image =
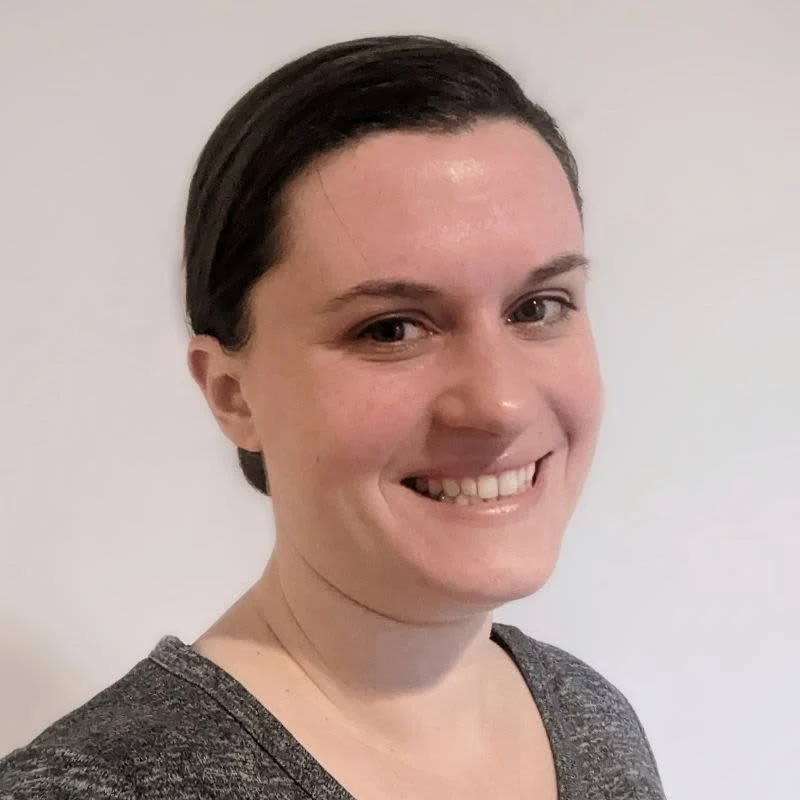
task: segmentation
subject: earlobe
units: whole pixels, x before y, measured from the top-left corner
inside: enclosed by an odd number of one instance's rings
[[[190,343],[187,359],[190,373],[203,394],[221,430],[237,447],[252,451],[260,451],[260,444],[253,423],[252,414],[243,394],[240,379],[240,364],[234,357],[224,351],[217,340],[208,336],[195,336]]]

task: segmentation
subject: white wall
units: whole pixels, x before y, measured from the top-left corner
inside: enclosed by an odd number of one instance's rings
[[[794,0],[542,1],[262,2],[1,0],[0,5],[0,593],[0,753],[10,749],[129,669],[167,631],[191,640],[259,574],[271,544],[270,507],[239,478],[233,449],[218,431],[184,367],[186,333],[180,312],[179,271],[182,204],[193,160],[224,109],[258,78],[290,58],[323,43],[373,33],[423,32],[465,39],[499,57],[560,120],[577,151],[584,179],[596,326],[608,386],[608,413],[596,465],[552,583],[537,596],[498,615],[587,659],[626,691],[645,722],[671,799],[787,797],[794,793],[800,713],[797,564],[800,559],[800,398],[797,219],[800,212],[800,5]]]

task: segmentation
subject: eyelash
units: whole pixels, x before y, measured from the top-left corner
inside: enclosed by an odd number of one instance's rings
[[[552,295],[535,295],[523,299],[516,307],[516,310],[528,303],[535,301],[545,302],[549,301],[559,303],[561,310],[557,318],[549,322],[536,321],[532,322],[521,322],[517,324],[537,329],[545,329],[565,321],[578,309],[577,305],[570,300],[562,296]],[[368,341],[370,332],[374,332],[376,326],[387,322],[402,323],[410,323],[422,328],[422,323],[412,317],[399,315],[391,315],[374,320],[357,331],[353,338],[359,341]],[[386,349],[399,350],[414,346],[412,342],[418,340],[405,341],[401,340],[392,342],[381,342],[372,340],[372,345]]]

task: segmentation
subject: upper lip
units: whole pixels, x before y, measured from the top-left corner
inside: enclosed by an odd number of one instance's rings
[[[405,479],[420,477],[430,479],[440,479],[447,478],[460,479],[470,477],[478,477],[482,475],[497,475],[510,470],[517,470],[533,463],[537,463],[550,453],[527,460],[519,458],[498,460],[491,465],[484,465],[472,467],[463,460],[446,464],[439,464],[425,468],[421,467],[407,475]]]

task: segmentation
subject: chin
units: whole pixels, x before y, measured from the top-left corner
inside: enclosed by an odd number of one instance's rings
[[[544,556],[541,552],[537,558],[513,559],[504,558],[503,563],[474,561],[469,565],[463,564],[461,569],[424,570],[423,580],[430,592],[429,601],[432,606],[439,605],[449,614],[457,614],[492,611],[508,603],[531,596],[541,589],[551,577],[556,567],[557,554]]]

